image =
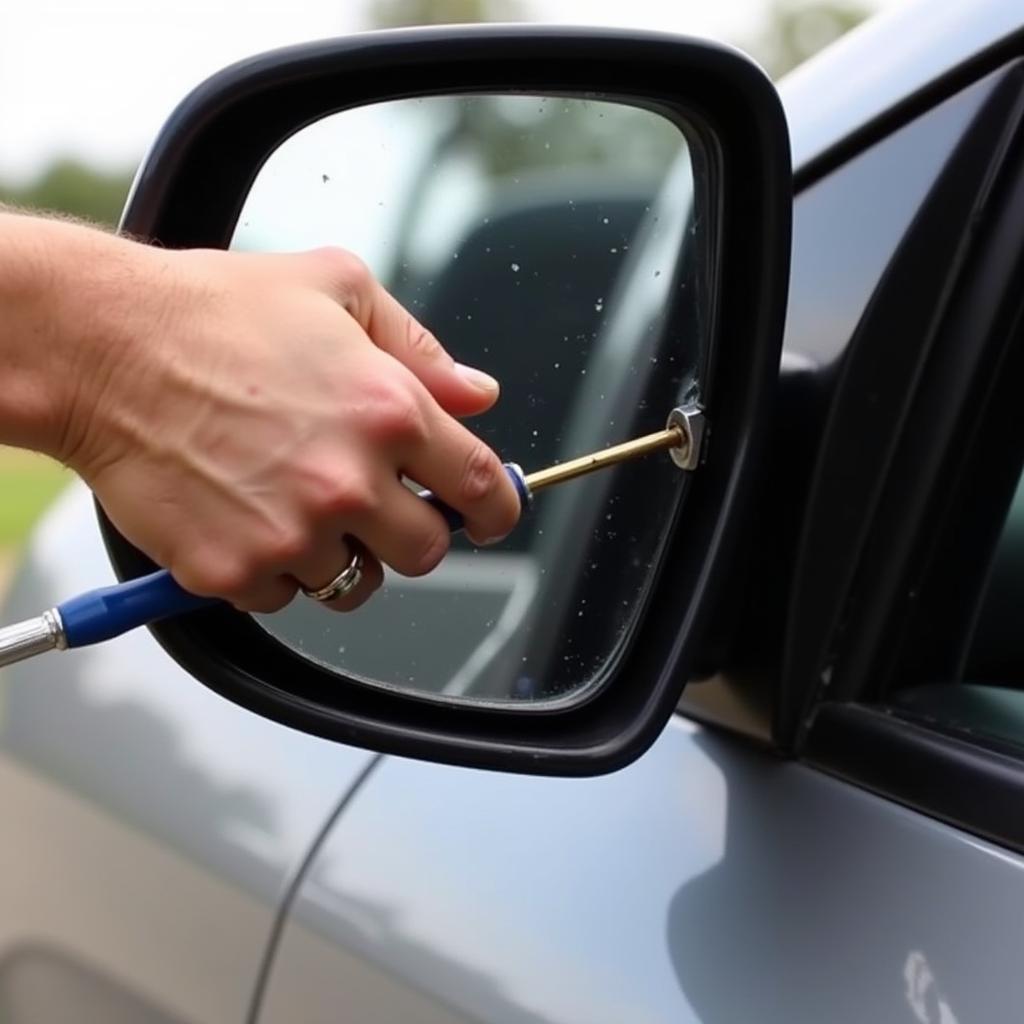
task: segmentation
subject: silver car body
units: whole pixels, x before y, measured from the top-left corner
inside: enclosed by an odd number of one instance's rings
[[[520,778],[386,759],[287,730],[229,704],[181,672],[144,631],[98,648],[24,664],[0,673],[0,804],[7,814],[0,869],[0,1019],[14,1023],[61,1020],[198,1024],[352,1021],[479,1022],[914,1022],[942,1024],[1020,1020],[1024,999],[1024,859],[796,763],[785,763],[737,738],[677,717],[647,756],[618,774],[590,780]],[[1019,0],[945,0],[902,7],[860,30],[794,74],[783,86],[798,169],[901,100],[1024,24]],[[75,486],[59,502],[35,535],[2,614],[12,622],[110,577],[87,493]],[[788,344],[804,357],[826,360],[849,335],[870,292],[862,289],[836,305],[838,342],[815,351],[815,315],[791,307]],[[801,227],[798,203],[794,274],[823,262],[812,226]],[[910,182],[888,244],[895,245],[925,181]]]

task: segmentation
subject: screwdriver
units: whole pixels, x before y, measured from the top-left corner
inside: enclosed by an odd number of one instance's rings
[[[166,569],[115,585],[88,591],[64,602],[34,618],[0,629],[0,668],[54,649],[75,649],[108,640],[146,624],[188,612],[223,604],[220,599],[192,594],[180,586]],[[528,509],[536,492],[596,471],[658,451],[668,451],[676,465],[684,469],[695,469],[699,460],[704,421],[702,412],[695,406],[674,408],[663,430],[525,475],[514,462],[503,465],[519,496],[522,510]],[[465,528],[462,515],[428,490],[417,493],[441,513],[453,534]]]

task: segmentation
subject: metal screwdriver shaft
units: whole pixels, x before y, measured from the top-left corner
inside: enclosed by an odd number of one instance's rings
[[[531,493],[568,481],[624,461],[635,459],[654,452],[681,447],[688,444],[682,429],[673,425],[663,430],[617,445],[541,470],[526,474],[525,481]]]

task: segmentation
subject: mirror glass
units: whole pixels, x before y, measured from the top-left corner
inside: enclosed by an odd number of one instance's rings
[[[604,99],[514,95],[437,96],[395,101],[342,111],[304,128],[281,145],[261,169],[239,217],[232,245],[236,249],[282,251],[333,245],[354,251],[460,361],[482,368],[501,380],[502,395],[494,410],[467,423],[505,459],[533,471],[663,427],[672,406],[698,400],[710,329],[711,232],[703,211],[699,151],[680,127],[659,113]],[[333,613],[300,596],[283,612],[258,618],[265,629],[296,651],[342,675],[435,698],[540,707],[583,696],[599,686],[625,646],[644,603],[688,477],[661,453],[543,492],[506,542],[480,551],[459,536],[439,569],[415,580],[388,573],[384,587],[362,608],[345,616]]]

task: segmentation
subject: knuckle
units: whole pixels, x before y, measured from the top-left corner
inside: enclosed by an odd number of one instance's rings
[[[445,556],[450,548],[451,540],[450,531],[442,525],[426,537],[423,544],[411,563],[407,575],[414,576],[420,576],[425,575],[435,569]]]
[[[300,515],[308,522],[320,523],[336,520],[344,521],[346,517],[374,511],[377,505],[375,492],[368,479],[353,459],[333,459],[329,457],[314,457],[299,467],[295,487],[301,509]]]
[[[309,503],[309,512],[316,522],[335,521],[341,523],[350,518],[361,518],[377,515],[380,503],[377,493],[368,480],[353,472],[347,472],[336,477],[324,479]]]
[[[406,321],[406,346],[409,352],[417,356],[428,359],[435,359],[445,351],[435,335],[411,316]]]
[[[346,306],[355,303],[372,288],[374,280],[372,273],[366,263],[354,253],[338,247],[325,247],[314,251],[314,255],[322,265],[331,283],[332,288]]]
[[[241,597],[251,585],[255,575],[242,558],[232,556],[223,550],[199,556],[172,568],[172,575],[188,591],[205,596],[216,596],[233,602]]]
[[[483,441],[476,440],[472,446],[465,460],[460,485],[460,497],[467,502],[476,502],[490,495],[499,483],[503,472],[502,465],[495,454]]]
[[[416,445],[425,441],[428,433],[425,415],[414,397],[403,390],[396,389],[376,395],[366,417],[365,426],[373,441],[386,445]]]
[[[270,569],[286,566],[300,558],[307,548],[308,542],[306,532],[297,526],[292,526],[282,523],[277,523],[260,546],[254,556],[254,563],[261,568]]]

